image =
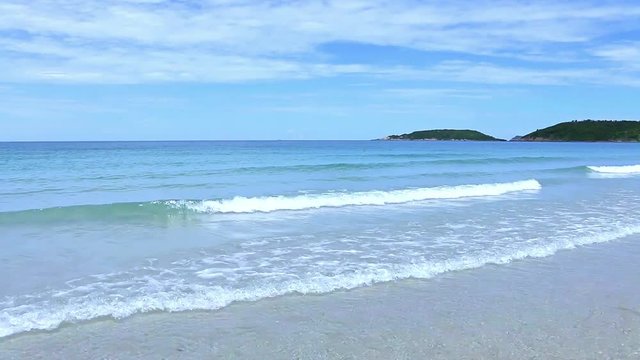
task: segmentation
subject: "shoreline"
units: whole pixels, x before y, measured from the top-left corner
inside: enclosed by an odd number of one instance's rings
[[[23,334],[0,340],[0,357],[4,359],[33,358],[200,358],[204,357],[239,358],[360,358],[364,359],[403,358],[468,359],[551,358],[602,358],[631,359],[640,356],[640,290],[636,285],[640,270],[636,263],[640,255],[640,236],[631,236],[615,242],[591,245],[559,252],[551,257],[518,261],[504,265],[490,265],[477,269],[447,273],[428,280],[406,280],[320,295],[291,295],[251,302],[237,303],[216,311],[144,314],[121,320],[100,320],[63,327],[55,331]]]

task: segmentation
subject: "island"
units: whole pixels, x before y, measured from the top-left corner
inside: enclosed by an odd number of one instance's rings
[[[524,136],[514,138],[510,141],[539,141],[562,142],[640,142],[640,121],[620,120],[590,120],[564,122],[543,129],[539,129]]]
[[[448,129],[437,129],[433,130],[416,131],[411,133],[399,135],[390,135],[382,140],[420,140],[443,141],[505,141],[505,140],[496,138],[482,133],[478,131],[465,129],[466,130]]]

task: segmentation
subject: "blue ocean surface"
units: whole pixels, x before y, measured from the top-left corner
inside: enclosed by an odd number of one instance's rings
[[[320,294],[411,278],[428,279],[444,272],[470,270],[489,264],[503,264],[531,257],[543,257],[584,245],[618,240],[640,232],[640,144],[612,143],[438,142],[346,141],[277,141],[269,142],[118,142],[0,143],[0,274],[0,337],[103,318],[121,318],[145,312],[219,309],[235,301],[252,301],[289,294]]]

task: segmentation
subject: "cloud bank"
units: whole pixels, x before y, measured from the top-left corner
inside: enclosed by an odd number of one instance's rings
[[[497,84],[558,85],[581,83],[640,86],[639,42],[632,38],[640,29],[640,4],[632,2],[558,1],[430,1],[338,0],[334,1],[132,0],[4,0],[0,5],[0,81],[11,83],[156,83],[177,82],[220,83],[304,79],[341,76],[368,77],[396,80],[425,80]],[[380,64],[375,61],[346,61],[340,52],[328,52],[325,45],[340,44],[411,50],[424,56],[420,62],[398,56],[392,63]]]

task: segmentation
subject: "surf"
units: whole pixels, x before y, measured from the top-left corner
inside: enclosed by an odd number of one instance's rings
[[[203,213],[265,213],[286,210],[290,211],[351,206],[379,206],[391,204],[399,204],[429,200],[500,196],[511,193],[527,191],[536,191],[541,189],[542,185],[535,179],[514,182],[432,187],[384,191],[338,192],[289,196],[235,197],[231,199],[215,200],[206,200],[197,202],[189,201],[175,201],[166,203],[177,208],[184,208]]]
[[[594,172],[600,173],[611,174],[640,174],[640,165],[624,165],[620,166],[587,166],[588,169]]]
[[[335,275],[312,274],[292,280],[278,283],[264,283],[253,286],[237,288],[190,283],[178,280],[163,280],[144,275],[129,280],[137,284],[136,294],[126,297],[113,294],[93,294],[101,289],[101,284],[96,283],[85,286],[93,290],[86,296],[75,297],[54,303],[50,302],[50,294],[42,294],[46,300],[26,305],[16,305],[13,298],[3,305],[4,309],[0,314],[0,338],[37,330],[52,331],[67,323],[75,323],[104,318],[122,319],[137,314],[153,312],[177,312],[199,310],[218,310],[236,302],[252,302],[292,294],[324,294],[342,290],[348,290],[380,283],[413,278],[418,279],[428,279],[445,273],[479,268],[489,264],[502,265],[529,258],[541,258],[551,256],[562,250],[567,250],[586,245],[609,242],[640,233],[640,225],[628,225],[609,231],[580,237],[557,239],[551,243],[506,249],[496,253],[489,249],[473,254],[467,254],[439,261],[397,264],[379,264]],[[114,283],[115,288],[121,288],[122,283]]]

